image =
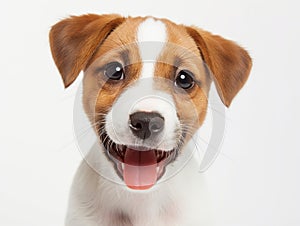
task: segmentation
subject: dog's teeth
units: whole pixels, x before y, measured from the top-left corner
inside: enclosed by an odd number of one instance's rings
[[[159,171],[158,174],[161,174],[162,173],[164,168],[163,167],[159,167]]]
[[[124,163],[122,163],[121,166],[122,170],[124,170]]]

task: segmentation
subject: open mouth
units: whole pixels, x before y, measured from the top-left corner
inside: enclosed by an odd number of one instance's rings
[[[105,148],[108,156],[115,164],[117,173],[129,188],[137,190],[145,190],[151,188],[163,175],[165,171],[166,166],[176,158],[177,154],[177,150],[174,149],[169,151],[166,151],[154,149],[147,149],[143,147],[135,147],[118,144],[114,143],[107,135],[102,141]]]

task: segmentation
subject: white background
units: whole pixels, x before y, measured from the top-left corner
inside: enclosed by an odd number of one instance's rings
[[[213,165],[206,173],[210,179],[219,214],[217,218],[220,226],[300,226],[300,152],[299,144],[300,126],[299,88],[300,82],[299,65],[300,15],[297,1],[255,0],[219,0],[199,1],[185,0],[181,1],[153,0],[147,1],[133,0],[77,0],[34,0],[20,1],[1,1],[0,18],[0,62],[1,66],[0,85],[0,226],[44,226],[63,225],[70,183],[81,158],[73,136],[72,119],[73,103],[78,82],[68,90],[64,90],[61,80],[50,55],[48,40],[48,32],[51,26],[60,19],[72,14],[77,15],[85,13],[119,13],[125,15],[150,15],[168,18],[178,23],[193,24],[236,41],[249,50],[254,62],[250,78],[245,86],[234,101],[226,116],[227,126],[221,153]]]

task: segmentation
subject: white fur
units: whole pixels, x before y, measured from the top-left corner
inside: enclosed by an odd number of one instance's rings
[[[148,18],[139,25],[137,35],[137,40],[138,42],[140,55],[143,63],[143,66],[141,75],[141,79],[150,77],[154,76],[154,69],[157,58],[163,49],[164,44],[167,40],[167,36],[165,24],[159,20],[155,20],[152,18]]]
[[[123,92],[108,113],[106,117],[106,131],[110,138],[116,143],[130,145],[142,145],[151,149],[155,148],[168,151],[176,147],[176,130],[180,125],[176,112],[176,108],[172,96],[165,92],[156,90],[149,86],[149,79],[146,80],[138,81],[135,85]],[[154,140],[144,140],[137,139],[130,129],[128,123],[130,114],[138,111],[152,111],[160,113],[165,118],[165,126],[161,135]]]

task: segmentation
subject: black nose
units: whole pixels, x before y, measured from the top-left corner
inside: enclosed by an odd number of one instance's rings
[[[130,115],[129,127],[135,136],[142,139],[146,139],[150,137],[152,133],[153,134],[157,134],[163,130],[164,126],[164,119],[159,113],[153,112],[137,112]]]

